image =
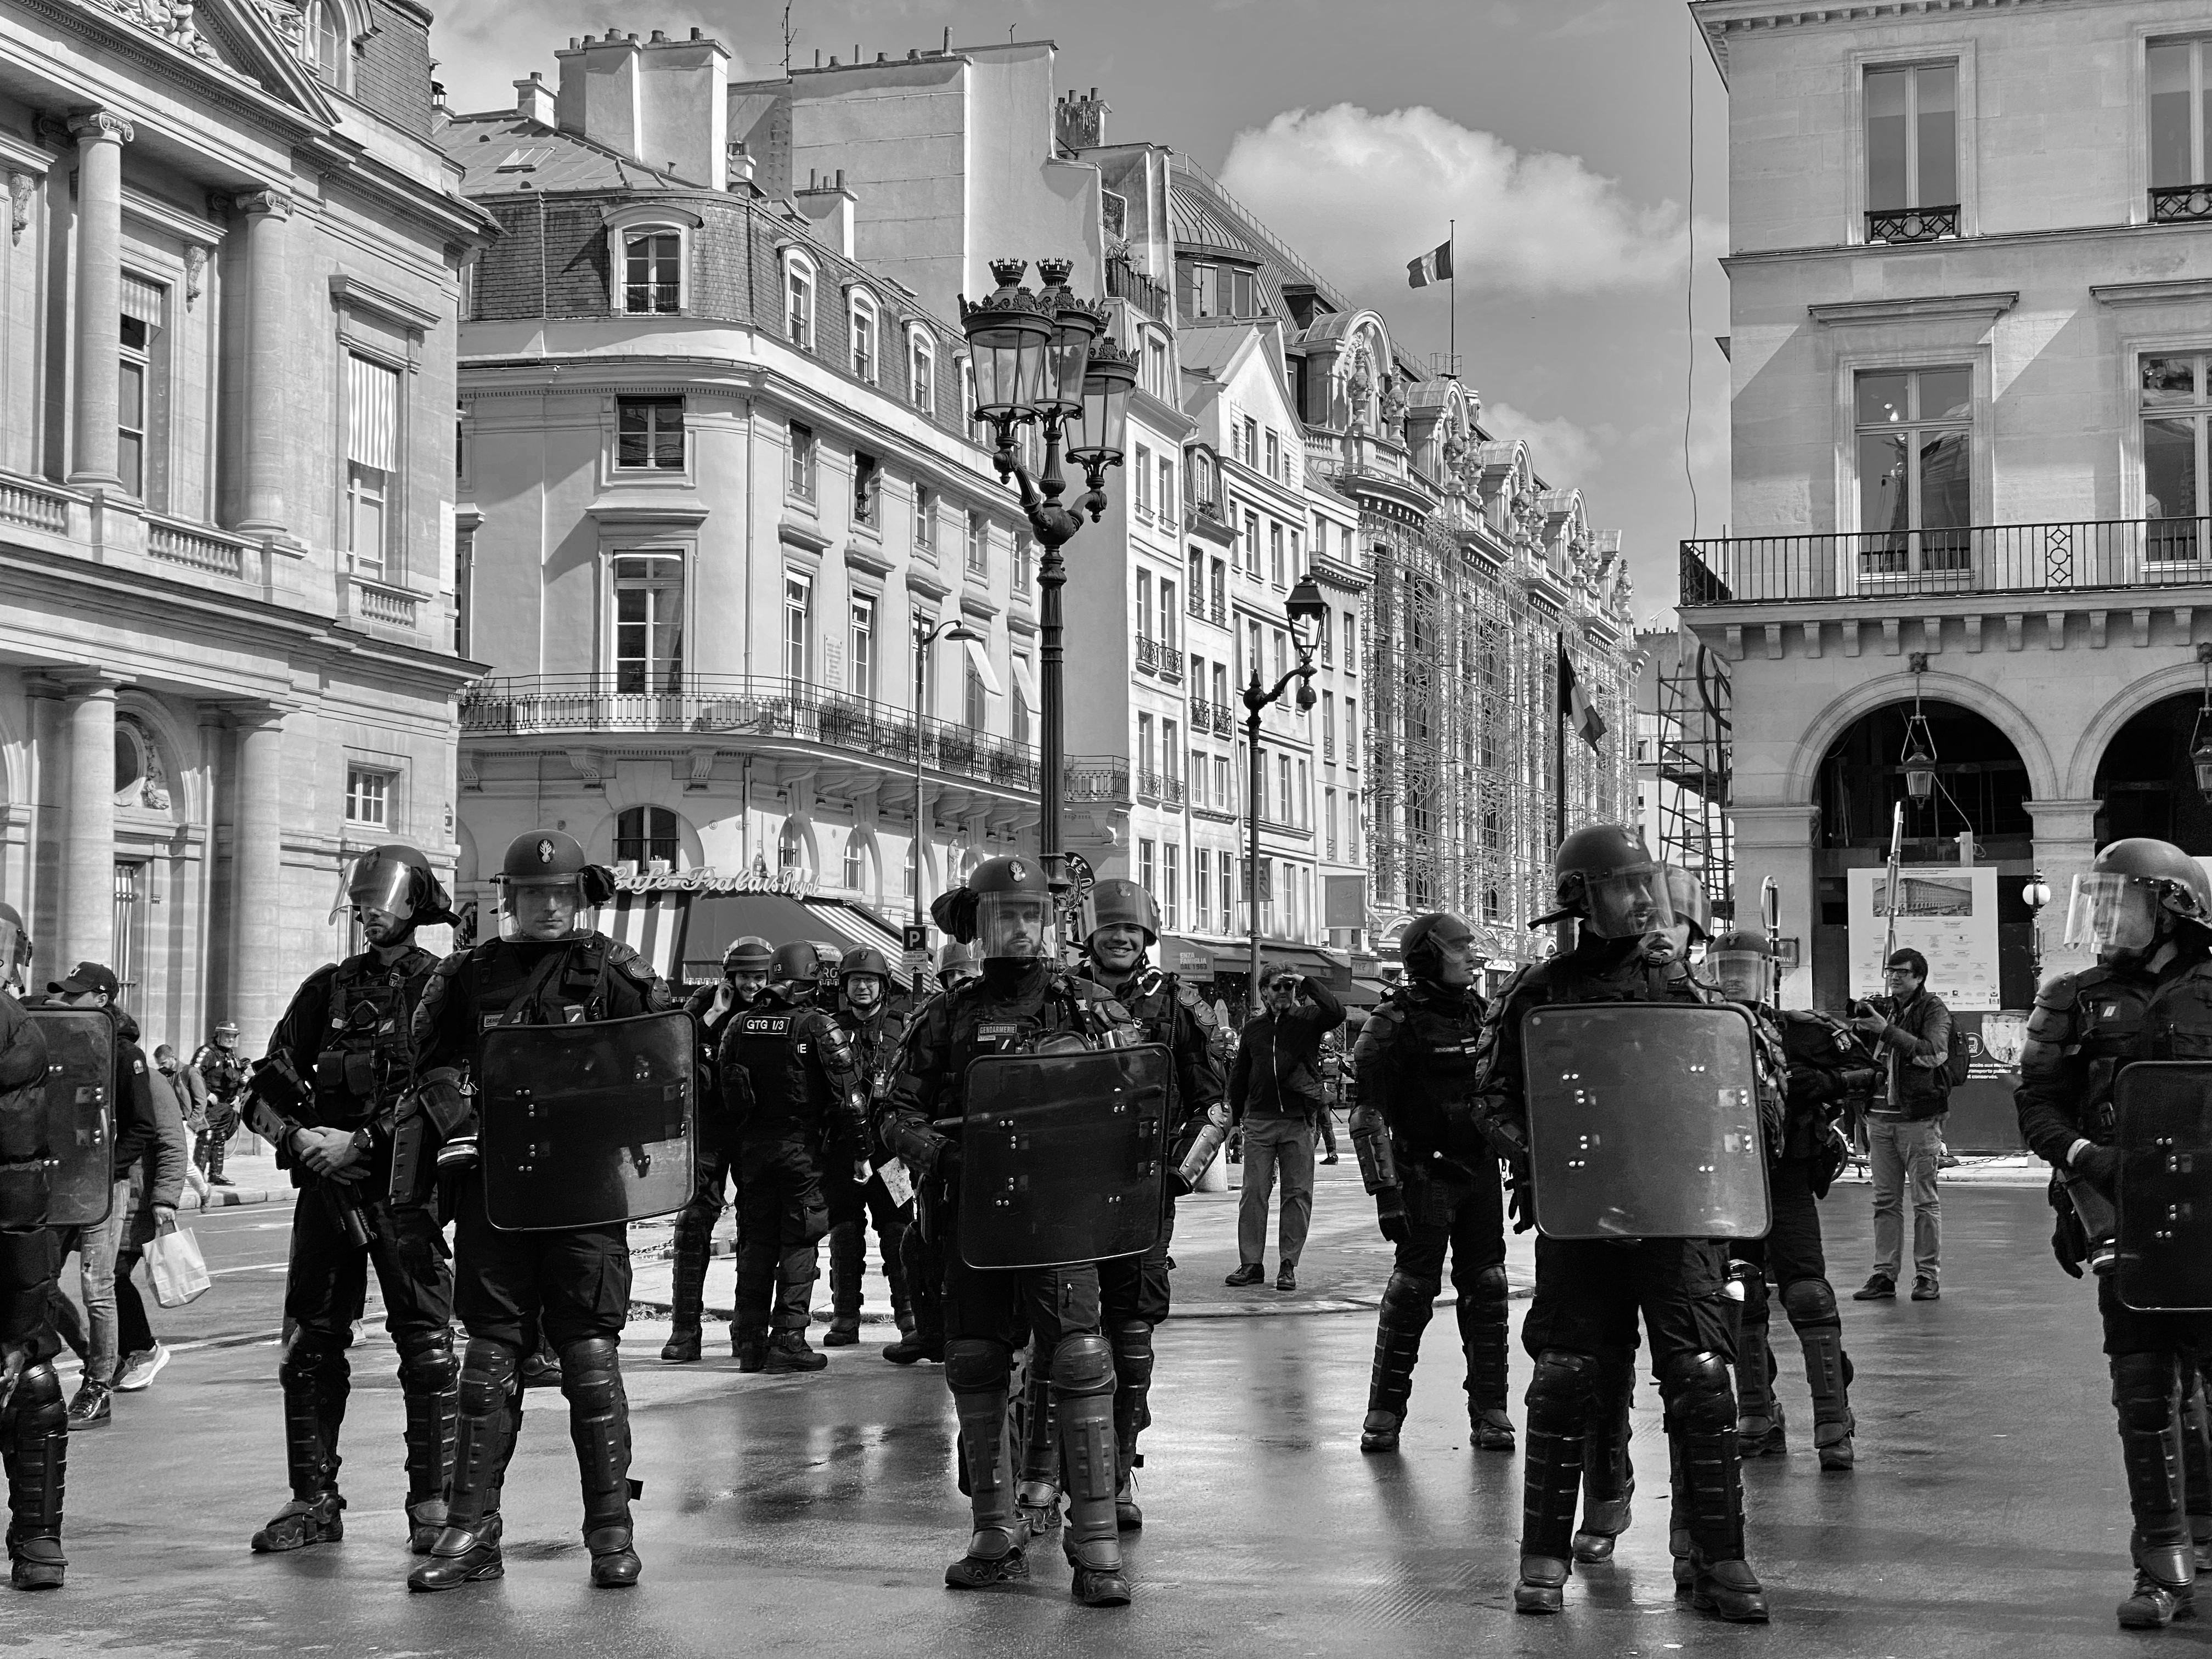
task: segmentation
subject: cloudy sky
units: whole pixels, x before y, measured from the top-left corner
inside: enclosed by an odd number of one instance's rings
[[[1698,531],[1717,535],[1727,515],[1727,371],[1711,337],[1725,332],[1725,127],[1721,85],[1677,0],[1119,0],[1082,6],[1066,0],[793,0],[793,61],[935,46],[949,26],[956,46],[1013,38],[1056,40],[1060,86],[1098,88],[1112,107],[1109,139],[1169,143],[1206,165],[1284,239],[1353,296],[1382,309],[1405,344],[1422,357],[1446,348],[1444,290],[1408,290],[1404,262],[1439,242],[1457,219],[1460,357],[1492,431],[1528,437],[1550,483],[1583,489],[1595,525],[1623,530],[1642,615],[1665,610],[1675,596],[1675,542],[1693,532],[1692,489],[1685,470],[1685,409]],[[471,111],[509,104],[513,80],[538,68],[554,79],[554,49],[586,30],[706,27],[757,75],[781,67],[783,6],[776,0],[677,0],[609,11],[579,0],[446,0],[433,41],[453,107]],[[1697,103],[1695,224],[1690,213],[1692,92]],[[1695,235],[1694,327],[1686,309]]]

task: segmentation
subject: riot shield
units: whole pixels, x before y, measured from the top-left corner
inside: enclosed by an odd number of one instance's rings
[[[25,1011],[36,1020],[48,1052],[46,1089],[46,1141],[52,1164],[46,1224],[54,1228],[96,1225],[107,1218],[113,1200],[114,1023],[111,1014],[101,1009],[33,1006]]]
[[[1164,1221],[1167,1191],[1167,1110],[1173,1058],[1166,1046],[1151,1046],[1049,1054],[984,1055],[966,1072],[958,1228],[961,1256],[972,1267],[993,1269],[1065,1266],[1141,1254],[1157,1242]]]
[[[2115,1080],[2113,1099],[2121,1159],[2118,1184],[2117,1291],[2126,1307],[2149,1311],[2212,1310],[2212,1061],[2143,1061],[2124,1066]]]
[[[1522,1024],[1524,1082],[1537,1225],[1549,1237],[1592,1239],[1650,1237],[1755,1238],[1764,1237],[1771,1223],[1765,1147],[1760,1127],[1752,1026],[1747,1014],[1734,1006],[1613,1003],[1534,1007]]]
[[[615,1020],[562,1025],[501,1025],[483,1033],[476,1078],[488,1215],[495,1227],[509,1231],[559,1231],[604,1225],[672,1213],[691,1198],[697,1038],[691,1017],[680,1009]]]

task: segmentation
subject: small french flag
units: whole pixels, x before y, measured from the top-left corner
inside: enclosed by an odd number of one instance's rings
[[[1407,263],[1409,286],[1415,289],[1452,279],[1454,275],[1452,242],[1447,242]]]
[[[1558,645],[1559,712],[1594,751],[1598,750],[1608,727],[1583,689],[1561,640]]]

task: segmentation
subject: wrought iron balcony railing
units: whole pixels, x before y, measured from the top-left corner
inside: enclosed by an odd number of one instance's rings
[[[1170,774],[1162,778],[1162,799],[1164,804],[1170,808],[1180,809],[1185,799],[1185,787],[1182,780]]]
[[[1161,778],[1156,771],[1140,770],[1135,774],[1137,797],[1141,801],[1156,803],[1161,799]]]
[[[1902,531],[1793,534],[1685,542],[1680,546],[1681,604],[1694,606],[1907,594],[2028,593],[2212,583],[2212,517],[2056,522]]]
[[[1168,318],[1170,300],[1165,289],[1145,274],[1136,270],[1125,257],[1109,257],[1106,264],[1107,291],[1110,296],[1128,301],[1158,322]]]
[[[460,729],[470,734],[526,736],[538,733],[641,732],[747,735],[800,738],[864,757],[888,767],[912,767],[919,743],[922,763],[941,772],[1026,792],[1038,787],[1038,755],[1033,745],[976,732],[964,724],[914,715],[911,711],[799,681],[762,677],[690,676],[621,672],[600,675],[544,675],[485,679],[469,690],[459,708]]]
[[[1158,672],[1164,679],[1179,680],[1183,678],[1184,655],[1180,649],[1170,645],[1163,644],[1158,647]]]
[[[1155,671],[1158,664],[1158,648],[1155,641],[1148,635],[1139,634],[1134,637],[1135,664],[1140,670]]]
[[[1064,795],[1068,801],[1127,801],[1130,798],[1131,769],[1127,757],[1109,756],[1079,756],[1068,757],[1064,769]]]
[[[2153,223],[2174,223],[2212,220],[2212,184],[2197,184],[2180,186],[2154,188],[2149,192],[2151,219]]]
[[[1959,236],[1960,205],[1955,204],[1869,211],[1866,216],[1867,238],[1869,243],[1916,243]]]

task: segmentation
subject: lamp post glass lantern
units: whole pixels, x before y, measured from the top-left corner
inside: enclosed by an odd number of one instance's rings
[[[2043,946],[2040,915],[2051,901],[2052,894],[2043,873],[2039,870],[2032,874],[2029,881],[2021,890],[2021,899],[2031,913],[2031,975],[2039,989]]]
[[[1296,682],[1297,708],[1310,711],[1317,698],[1310,683],[1315,672],[1312,659],[1318,643],[1320,623],[1328,608],[1310,573],[1301,575],[1285,602],[1285,614],[1297,661],[1269,689],[1263,687],[1256,661],[1241,697],[1248,711],[1245,722],[1249,772],[1248,793],[1249,846],[1247,883],[1249,959],[1248,1003],[1256,1013],[1261,993],[1261,805],[1265,786],[1261,741],[1264,713]]]
[[[1039,260],[1040,292],[1021,286],[1026,261],[995,260],[990,267],[999,288],[980,301],[962,301],[962,325],[974,356],[977,401],[972,417],[994,428],[994,465],[1001,480],[1013,482],[1040,551],[1036,576],[1040,594],[1040,792],[1039,856],[1055,897],[1064,898],[1071,887],[1060,840],[1064,787],[1064,545],[1079,531],[1085,511],[1095,523],[1105,511],[1104,471],[1122,463],[1127,404],[1136,380],[1134,358],[1104,337],[1108,319],[1103,303],[1078,297],[1066,285],[1073,264],[1062,258]],[[1014,428],[1024,423],[1039,426],[1045,441],[1042,472],[1034,477],[1021,460]],[[1087,493],[1075,509],[1061,503],[1067,484],[1062,458],[1083,469]]]

